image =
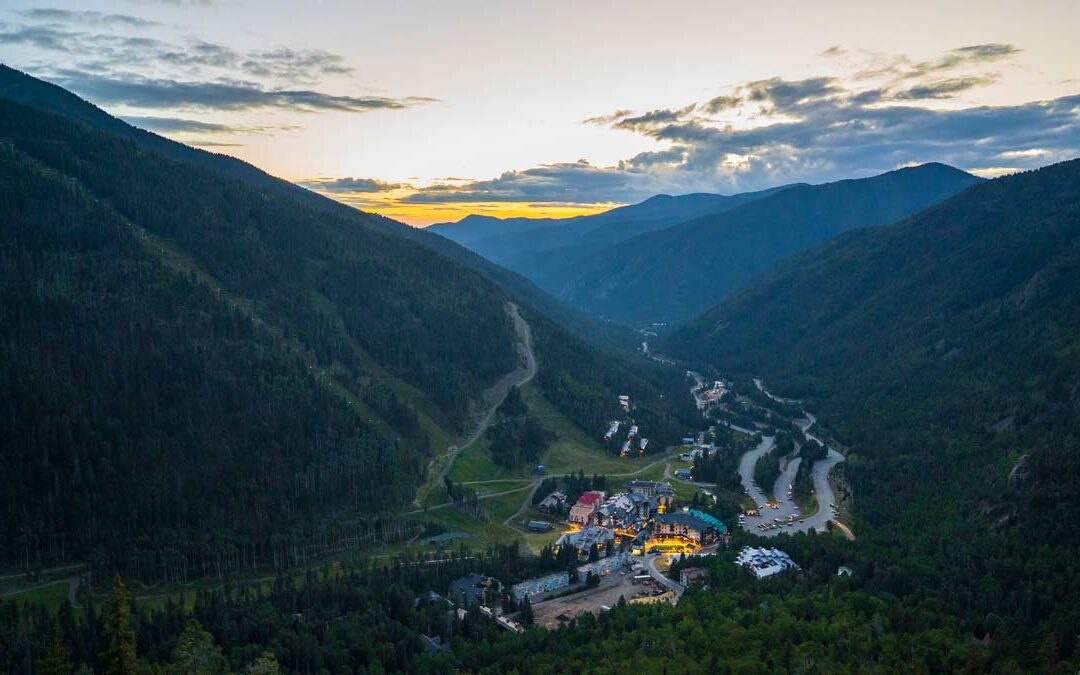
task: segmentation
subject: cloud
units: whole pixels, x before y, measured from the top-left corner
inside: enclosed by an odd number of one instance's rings
[[[706,102],[701,108],[708,114],[714,114],[730,109],[737,108],[743,101],[742,97],[737,95],[721,95],[713,98]]]
[[[632,114],[632,111],[628,110],[619,110],[611,114],[592,117],[585,119],[582,123],[589,124],[593,124],[605,126],[610,124],[624,117]]]
[[[171,5],[175,6],[210,7],[216,4],[215,0],[131,0],[132,2],[139,3],[147,2],[161,4]]]
[[[610,123],[617,128],[633,130],[643,129],[658,124],[673,123],[685,118],[693,112],[697,105],[692,104],[676,110],[666,109],[655,110],[641,115],[624,117]]]
[[[341,178],[323,178],[300,181],[299,184],[317,191],[333,193],[374,193],[387,192],[399,189],[412,187],[408,184],[388,182],[370,178],[362,178],[345,177]]]
[[[753,102],[766,103],[777,109],[787,109],[807,101],[819,100],[837,93],[841,90],[833,77],[816,77],[795,81],[789,81],[778,78],[751,82],[739,88],[738,92],[743,92],[746,99]]]
[[[125,14],[116,14],[85,10],[82,11],[52,8],[33,8],[18,12],[19,15],[34,21],[41,21],[101,25],[111,25],[138,28],[143,28],[161,25],[160,23]]]
[[[977,71],[1020,52],[1010,45],[988,44],[952,49],[938,58],[923,61],[877,55],[875,65],[890,64],[889,72],[872,80],[826,76],[792,80],[773,78],[744,83],[698,103],[659,107],[642,113],[623,109],[585,121],[656,140],[658,149],[641,153],[610,166],[596,166],[584,161],[556,163],[505,173],[495,179],[436,183],[405,198],[408,203],[469,202],[632,202],[659,193],[734,192],[799,181],[818,182],[878,173],[911,164],[938,161],[990,175],[1005,169],[1031,168],[1080,155],[1080,95],[1000,106],[926,107],[936,101],[952,98],[996,81],[997,74]],[[830,55],[847,58],[851,53],[830,48]]]
[[[993,83],[998,79],[995,75],[978,76],[954,78],[934,81],[914,86],[908,89],[891,93],[891,97],[898,100],[915,100],[944,99],[951,98],[962,92],[978,87]]]
[[[165,133],[181,132],[206,134],[217,133],[227,133],[235,131],[235,127],[228,125],[187,119],[168,117],[126,116],[124,120],[133,125],[147,130]]]
[[[0,25],[0,44],[23,45],[64,57],[49,56],[47,64],[37,73],[102,104],[122,104],[153,110],[176,108],[235,110],[274,108],[307,112],[322,111],[364,112],[374,110],[400,110],[436,101],[431,97],[413,96],[399,98],[376,95],[354,95],[325,92],[319,85],[334,77],[347,79],[355,71],[341,55],[319,49],[298,49],[283,47],[243,51],[213,42],[192,38],[176,42],[143,35],[130,35],[104,30],[86,30],[87,25],[113,29],[145,28],[153,24],[127,15],[56,9],[32,9],[21,13],[31,24]]]
[[[630,179],[637,171],[627,164],[617,167],[596,167],[583,160],[575,162],[549,164],[522,171],[507,171],[496,179],[434,184],[402,198],[403,203],[424,204],[451,202],[505,202],[590,203],[601,201],[621,201],[636,196],[642,186],[635,186]]]
[[[279,48],[274,50],[253,52],[245,56],[241,65],[245,71],[254,75],[291,81],[310,81],[319,76],[336,74],[343,75],[352,73],[353,69],[345,64],[342,56],[321,50],[295,50],[287,48]]]
[[[941,73],[979,66],[1007,59],[1019,54],[1021,50],[1013,45],[1001,43],[989,43],[966,46],[950,50],[937,58],[925,60],[913,60],[904,55],[883,55],[871,52],[862,52],[860,56],[871,61],[872,67],[856,72],[856,79],[891,78],[894,83],[905,80],[934,76],[940,76]],[[849,52],[826,50],[825,55],[845,57],[850,56]]]
[[[47,51],[59,52],[76,56],[84,69],[92,69],[101,72],[141,66],[175,67],[179,72],[190,73],[194,66],[222,70],[235,77],[239,73],[247,76],[280,84],[313,83],[327,76],[352,74],[354,70],[341,55],[318,49],[296,49],[285,47],[264,50],[238,51],[228,46],[197,39],[176,43],[143,36],[130,36],[114,33],[91,32],[57,23],[6,26],[0,31],[0,44],[23,44]],[[123,27],[144,28],[155,24],[131,16],[87,11],[40,9],[22,13],[29,18],[55,20],[86,25],[114,24]]]
[[[144,129],[161,133],[198,134],[269,134],[281,131],[293,131],[301,128],[294,125],[260,125],[254,126],[217,123],[183,118],[171,117],[143,116],[124,116],[125,121],[133,125]]]
[[[358,96],[336,95],[308,89],[269,89],[252,82],[238,81],[211,81],[195,82],[148,78],[132,74],[120,74],[109,76],[67,69],[50,78],[57,83],[91,100],[104,104],[122,104],[145,109],[181,109],[250,110],[262,108],[274,108],[305,112],[328,111],[365,112],[382,109],[399,110],[431,102],[436,99],[422,97],[393,98],[377,96]]]

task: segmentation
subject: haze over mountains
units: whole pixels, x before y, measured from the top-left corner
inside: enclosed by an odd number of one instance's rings
[[[512,231],[498,236],[489,233],[500,224],[488,221],[480,229],[473,220],[438,227],[435,231],[525,275],[556,296],[582,309],[632,325],[677,322],[689,318],[732,292],[782,258],[848,229],[885,224],[916,212],[981,181],[977,177],[941,164],[926,164],[869,178],[818,185],[796,185],[727,197],[712,195],[664,196],[600,215],[577,218],[564,226],[537,220],[529,230],[521,218],[507,223]],[[557,244],[545,249],[533,240],[549,241],[549,234]]]

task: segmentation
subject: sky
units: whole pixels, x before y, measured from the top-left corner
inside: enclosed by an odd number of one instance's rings
[[[990,177],[1080,156],[1080,3],[1075,0],[911,0],[886,3],[851,0],[647,2],[471,2],[354,2],[261,0],[128,0],[68,2],[5,0],[0,5],[0,62],[64,86],[132,124],[208,150],[225,153],[349,204],[421,226],[470,215],[558,217],[595,212],[658,194],[732,193],[800,181],[816,183],[875,174],[915,163],[938,161]]]

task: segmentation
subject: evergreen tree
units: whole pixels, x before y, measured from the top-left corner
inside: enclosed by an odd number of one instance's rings
[[[44,657],[39,663],[39,671],[40,675],[71,675],[73,672],[73,667],[68,650],[62,645],[58,636],[54,636],[49,644],[48,649]]]
[[[244,671],[245,675],[280,675],[281,669],[279,664],[272,652],[265,652],[252,663],[248,665]]]
[[[526,627],[530,627],[534,625],[535,621],[534,613],[530,601],[527,596],[521,602],[519,614],[519,619],[521,624]]]
[[[228,669],[220,647],[215,645],[212,637],[197,620],[190,618],[178,639],[177,644],[172,654],[171,671],[174,675],[213,675],[227,673]]]
[[[109,610],[105,630],[105,635],[109,646],[102,656],[107,675],[133,675],[137,672],[136,653],[136,636],[130,625],[130,597],[122,578],[118,575],[114,581],[113,591],[109,601]]]

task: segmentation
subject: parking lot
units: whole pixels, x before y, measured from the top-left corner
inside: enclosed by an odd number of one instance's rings
[[[599,586],[571,595],[537,603],[533,605],[535,621],[537,625],[547,628],[556,628],[572,618],[586,612],[596,615],[617,604],[621,595],[628,600],[654,593],[658,588],[654,581],[648,585],[641,584],[635,585],[632,580],[635,573],[627,571],[625,575],[615,572],[603,577]]]

